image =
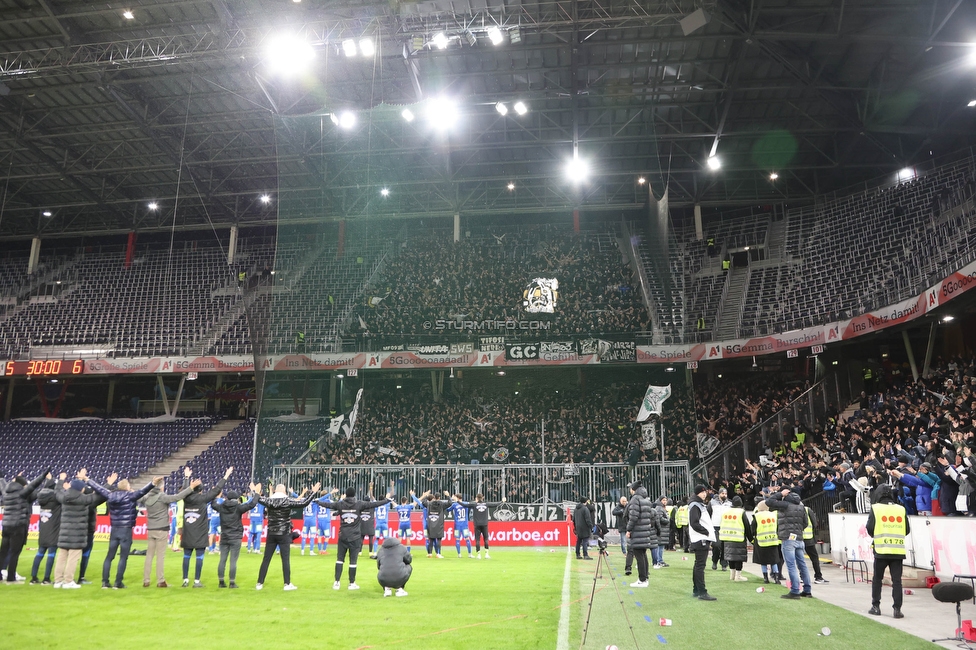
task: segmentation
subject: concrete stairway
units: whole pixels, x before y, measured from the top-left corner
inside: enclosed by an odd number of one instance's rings
[[[728,281],[728,289],[717,321],[716,334],[716,340],[722,341],[735,338],[741,317],[742,303],[747,287],[749,275],[749,269],[740,267],[731,269]]]
[[[148,481],[155,476],[168,476],[226,436],[229,432],[241,424],[244,420],[222,420],[206,431],[197,438],[170,456],[164,459],[155,466],[147,470],[130,481],[133,485],[141,485]]]

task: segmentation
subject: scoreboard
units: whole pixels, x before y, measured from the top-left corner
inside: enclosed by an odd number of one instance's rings
[[[0,376],[50,377],[68,375],[80,375],[84,373],[84,360],[30,360],[28,361],[7,361],[0,368],[2,372]]]

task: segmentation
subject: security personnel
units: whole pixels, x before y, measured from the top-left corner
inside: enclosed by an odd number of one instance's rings
[[[893,618],[904,618],[901,609],[903,600],[902,577],[903,561],[906,555],[905,538],[911,532],[905,508],[896,503],[890,487],[882,484],[873,496],[877,502],[872,505],[866,526],[867,533],[873,538],[874,566],[872,585],[872,606],[868,613],[877,616],[881,614],[880,607],[883,577],[886,568],[890,570],[893,598]]]
[[[823,577],[814,535],[814,529],[817,524],[817,519],[815,514],[810,507],[806,507],[807,515],[807,523],[804,529],[803,534],[806,555],[809,557],[814,573],[814,584],[824,584],[829,583]]]
[[[722,542],[724,558],[730,568],[730,580],[742,582],[748,581],[742,574],[743,563],[748,558],[747,547],[747,532],[745,518],[745,514],[740,497],[736,496],[732,502],[732,507],[726,508],[721,517],[719,532],[719,541]]]
[[[765,584],[770,582],[768,567],[771,567],[772,579],[776,584],[780,584],[781,579],[780,572],[780,566],[782,562],[782,556],[780,548],[781,543],[778,537],[778,515],[776,511],[771,511],[760,502],[753,514],[753,525],[754,537],[753,562],[761,566]]]
[[[731,260],[729,259],[723,259],[721,264],[723,273],[724,272],[728,272],[730,270],[731,266]]]
[[[689,542],[687,529],[689,521],[688,506],[686,503],[677,508],[677,512],[675,518],[675,522],[678,533],[681,539],[681,546],[686,553],[689,552]]]
[[[706,328],[706,322],[704,317],[703,316],[699,316],[697,320],[697,330],[700,331],[704,331]]]
[[[864,390],[869,393],[873,392],[874,382],[873,375],[873,371],[871,367],[865,366],[862,372]]]

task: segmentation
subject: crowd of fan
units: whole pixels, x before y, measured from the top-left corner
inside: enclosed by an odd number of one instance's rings
[[[852,512],[868,512],[877,487],[891,485],[910,514],[958,516],[964,514],[976,517],[976,433],[972,422],[976,407],[976,360],[957,358],[937,365],[930,376],[914,381],[899,374],[885,374],[879,386],[861,394],[857,412],[845,420],[829,412],[823,430],[798,423],[787,430],[783,444],[767,447],[757,461],[749,461],[730,486],[750,501],[774,488],[793,487],[806,499],[822,494],[826,504]]]
[[[764,375],[756,374],[747,377],[737,376],[696,383],[695,393],[697,410],[698,430],[725,443],[735,439],[784,408],[810,387],[809,383],[777,375]]]
[[[510,233],[490,239],[453,242],[410,240],[396,259],[387,264],[380,277],[367,292],[367,304],[358,309],[357,334],[386,341],[386,336],[431,335],[430,324],[438,320],[509,321],[530,320],[549,321],[549,330],[523,330],[518,336],[570,336],[650,330],[650,322],[629,266],[622,262],[621,253],[614,245],[604,243],[602,250],[595,238],[588,235],[540,233],[534,237]],[[560,282],[554,313],[527,313],[522,305],[524,289],[536,277],[553,278]]]

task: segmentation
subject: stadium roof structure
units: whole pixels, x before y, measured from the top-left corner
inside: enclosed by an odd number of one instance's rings
[[[670,205],[737,206],[805,201],[973,145],[976,91],[976,5],[960,0],[548,0],[298,1],[286,0],[139,0],[99,3],[64,0],[0,0],[0,238],[222,227],[305,220],[466,215],[566,214],[569,210],[620,211],[639,208],[668,185]],[[568,181],[564,168],[576,154],[591,172],[580,184]],[[275,70],[268,64],[273,46],[299,57]],[[457,124],[444,112],[425,117],[443,101],[455,103]],[[706,160],[715,154],[722,168],[712,171]],[[364,53],[362,39],[369,39],[376,53]]]

